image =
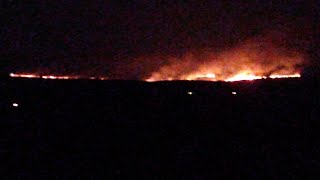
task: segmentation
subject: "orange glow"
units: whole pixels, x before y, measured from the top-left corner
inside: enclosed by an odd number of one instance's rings
[[[9,73],[10,77],[14,77],[27,78],[40,78],[40,76],[35,74],[18,74],[10,73],[10,75]]]
[[[230,81],[236,81],[247,80],[251,80],[249,81],[254,80],[261,79],[265,79],[268,77],[264,76],[258,76],[251,74],[243,73],[239,73],[241,74],[238,74],[232,77],[225,80],[225,81],[229,82]]]
[[[289,74],[285,75],[274,74],[269,76],[260,76],[252,74],[246,73],[239,73],[229,78],[225,79],[222,80],[227,82],[242,81],[251,81],[255,80],[271,78],[271,79],[282,78],[300,78],[301,76],[301,75],[297,73],[293,74]],[[187,76],[187,78],[181,78],[177,80],[199,80],[214,81],[218,81],[222,79],[216,79],[216,78],[212,72],[212,77],[210,74],[206,74],[200,75],[202,74],[192,74]],[[163,81],[169,81],[173,80],[172,78],[157,80],[153,78],[149,78],[145,80],[148,82]]]
[[[107,80],[109,78],[105,77],[100,77],[95,79],[103,80]]]
[[[151,82],[160,81],[158,79],[150,77],[151,78],[149,78],[144,81]],[[169,77],[165,79],[160,79],[166,81],[170,81],[175,80],[171,77]],[[185,78],[185,80],[186,80],[186,79]]]
[[[277,34],[272,33],[268,34],[262,34],[248,39],[232,47],[221,50],[215,48],[193,49],[184,53],[184,54],[165,56],[158,56],[164,62],[157,67],[153,67],[153,71],[146,76],[146,81],[150,82],[155,81],[180,80],[194,80],[217,81],[225,81],[229,82],[245,80],[249,81],[261,79],[273,78],[298,78],[302,76],[300,74],[303,67],[308,64],[308,59],[304,51],[285,46],[282,39],[277,36],[282,34],[281,33]]]
[[[51,76],[42,76],[43,79],[57,79],[57,77],[55,76],[49,75]]]
[[[299,78],[302,76],[299,74],[285,75],[280,75],[274,74],[276,75],[272,75],[268,77],[273,79],[277,78]]]
[[[215,80],[216,77],[215,74],[211,73],[208,73],[204,74],[191,74],[186,77],[187,78],[181,78],[184,80]]]
[[[145,81],[150,82],[152,82],[157,81],[153,78],[147,78],[149,79],[145,79]]]
[[[300,69],[295,69],[295,64],[299,64],[301,60],[298,57],[295,59],[286,61],[282,60],[278,62],[276,58],[270,63],[269,67],[264,67],[267,65],[262,65],[258,63],[248,61],[244,56],[241,60],[245,62],[242,64],[233,63],[227,64],[224,59],[220,61],[201,65],[194,67],[190,65],[186,65],[182,64],[180,68],[177,64],[163,66],[157,71],[152,73],[145,81],[149,82],[160,81],[183,80],[194,80],[217,81],[224,81],[229,82],[246,80],[250,81],[254,80],[272,78],[270,79],[281,78],[301,78]],[[187,68],[191,68],[195,70],[191,71],[185,72]]]
[[[54,80],[57,79],[63,80],[74,79],[83,79],[100,80],[105,80],[108,78],[106,77],[89,77],[73,76],[66,76],[50,75],[43,75],[41,76],[37,74],[22,74],[10,73],[9,76],[13,78],[37,78]]]

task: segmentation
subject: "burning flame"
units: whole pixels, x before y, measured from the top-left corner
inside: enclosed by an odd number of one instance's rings
[[[299,78],[302,66],[306,63],[303,54],[276,44],[277,39],[270,37],[264,37],[262,38],[250,39],[240,45],[225,51],[220,52],[216,52],[213,50],[206,50],[198,52],[189,52],[179,58],[170,58],[175,60],[173,61],[168,60],[168,63],[152,73],[145,80],[149,82],[155,81],[172,80],[195,80],[218,81],[225,81],[229,82],[234,81],[248,80],[283,78]]]
[[[273,74],[275,75],[265,76],[259,76],[251,74],[241,73],[230,78],[223,80],[227,82],[242,81],[246,80],[249,81],[263,79],[272,78],[270,79],[283,78],[300,78],[301,76],[301,75],[297,73],[297,74],[279,75]],[[194,74],[196,75],[189,75],[188,78],[179,80],[202,80],[213,81],[217,81],[215,78],[215,76],[207,76],[207,74],[202,74],[204,75],[198,74]],[[147,82],[154,82],[158,80],[151,78],[146,79]],[[171,78],[165,80],[169,81],[174,80]]]
[[[27,74],[21,73],[23,74],[14,73],[10,73],[9,76],[13,78],[27,78],[50,79],[54,80],[55,79],[61,79],[65,80],[76,79],[82,79],[99,80],[106,80],[109,78],[105,77],[89,77],[73,76],[67,76],[51,75],[43,75],[41,76],[37,74]]]
[[[187,80],[202,79],[214,80],[216,78],[215,74],[211,73],[206,73],[208,74],[192,74],[187,76],[186,78]]]
[[[18,74],[10,73],[10,75],[9,73],[10,77],[14,77],[27,78],[40,78],[40,76],[33,74]]]
[[[251,74],[241,73],[239,74],[238,74],[232,77],[225,80],[225,81],[229,82],[230,81],[234,81],[249,80],[254,80],[261,79],[265,79],[268,77],[264,76],[259,76]]]
[[[134,78],[141,78],[148,82],[159,81],[184,80],[227,81],[228,82],[245,80],[249,81],[261,79],[290,78],[297,78],[301,77],[300,73],[302,68],[306,61],[302,52],[298,52],[297,47],[284,47],[289,44],[290,39],[285,40],[283,36],[271,34],[271,36],[265,35],[255,37],[241,43],[237,46],[221,51],[216,51],[212,48],[200,49],[194,49],[189,51],[182,55],[176,56],[171,56],[167,54],[159,54],[148,57],[142,57],[127,64],[122,64],[115,67],[117,69],[110,75],[119,79],[130,77],[130,72]],[[31,78],[54,79],[79,79],[102,80],[108,79],[107,77],[73,76],[68,75],[64,76],[49,74],[46,75],[22,73],[10,73],[10,77]]]
[[[268,77],[273,79],[277,78],[299,78],[302,76],[299,74],[285,75],[278,75],[274,74],[276,75],[272,75]]]

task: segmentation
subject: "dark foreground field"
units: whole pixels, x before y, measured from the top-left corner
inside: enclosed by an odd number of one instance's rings
[[[291,79],[263,80],[252,82],[221,83],[203,82],[167,82],[149,83],[133,81],[58,81],[11,79],[3,79],[0,83],[1,87],[0,106],[0,156],[1,160],[0,173],[3,179],[49,177],[59,179],[137,179],[219,179],[227,177],[234,179],[297,179],[305,176],[311,179],[319,175],[320,162],[319,119],[319,88],[316,80]],[[11,106],[17,102],[18,107]],[[111,178],[101,178],[106,176]]]

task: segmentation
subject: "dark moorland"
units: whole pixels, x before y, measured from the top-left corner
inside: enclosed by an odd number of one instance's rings
[[[233,179],[259,179],[263,178],[278,179],[292,179],[305,176],[313,177],[320,166],[319,148],[320,142],[318,138],[319,124],[319,87],[315,79],[271,79],[228,83],[199,81],[195,82],[181,81],[146,83],[138,81],[109,81],[4,79],[0,83],[0,112],[0,136],[1,176],[5,179],[19,178],[52,177],[59,179],[71,179],[75,177],[83,179],[106,179],[100,177],[108,175],[112,179],[122,179],[128,176],[135,179],[207,179],[229,177]],[[14,107],[12,103],[17,103],[19,107]]]

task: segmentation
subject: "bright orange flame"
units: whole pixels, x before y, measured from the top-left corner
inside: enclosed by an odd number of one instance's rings
[[[211,73],[208,73],[204,74],[191,74],[186,77],[187,78],[181,78],[184,80],[215,80],[216,77],[215,74]]]
[[[57,77],[55,76],[49,75],[51,76],[42,76],[43,79],[57,79]]]
[[[224,80],[222,81],[231,82],[238,81],[242,81],[246,80],[249,81],[263,79],[272,78],[270,79],[281,78],[300,78],[301,76],[301,75],[297,73],[293,74],[289,74],[285,75],[274,74],[269,76],[260,76],[252,74],[244,73],[240,73]],[[214,75],[213,72],[210,76],[210,74],[202,74],[204,75],[198,74],[192,74],[187,76],[187,78],[182,78],[178,80],[201,80],[214,81],[218,81]],[[153,78],[149,78],[145,80],[148,82],[152,82],[159,81]],[[169,79],[161,79],[160,82],[161,80],[165,80],[169,81],[174,80],[171,78],[167,78]]]
[[[147,79],[145,79],[145,81],[150,82],[160,81],[158,79],[151,77]],[[170,81],[175,80],[171,77],[169,77],[165,79],[161,79],[161,80]],[[182,80],[187,80],[188,79],[184,79]],[[179,79],[181,80],[183,79]]]
[[[161,57],[165,63],[150,73],[146,80],[147,81],[180,80],[195,80],[218,81],[228,81],[253,80],[271,78],[299,78],[300,76],[301,68],[308,63],[304,52],[284,46],[283,39],[279,40],[279,34],[275,33],[269,34],[261,34],[261,36],[252,37],[242,42],[235,46],[222,51],[216,51],[215,48],[210,48],[190,50],[184,54],[177,56],[168,56]]]
[[[152,82],[157,81],[155,79],[151,77],[151,78],[146,79],[144,80],[148,82]]]
[[[229,82],[230,81],[234,81],[249,80],[254,80],[261,79],[265,79],[268,77],[264,76],[258,76],[251,74],[243,73],[239,73],[241,74],[238,74],[232,77],[225,80],[225,81]]]
[[[299,78],[302,76],[299,74],[285,75],[280,75],[274,74],[276,75],[272,75],[268,77],[273,79],[277,78]]]
[[[10,77],[14,77],[27,78],[40,78],[40,76],[33,74],[18,74],[10,73],[10,75],[9,73]]]

